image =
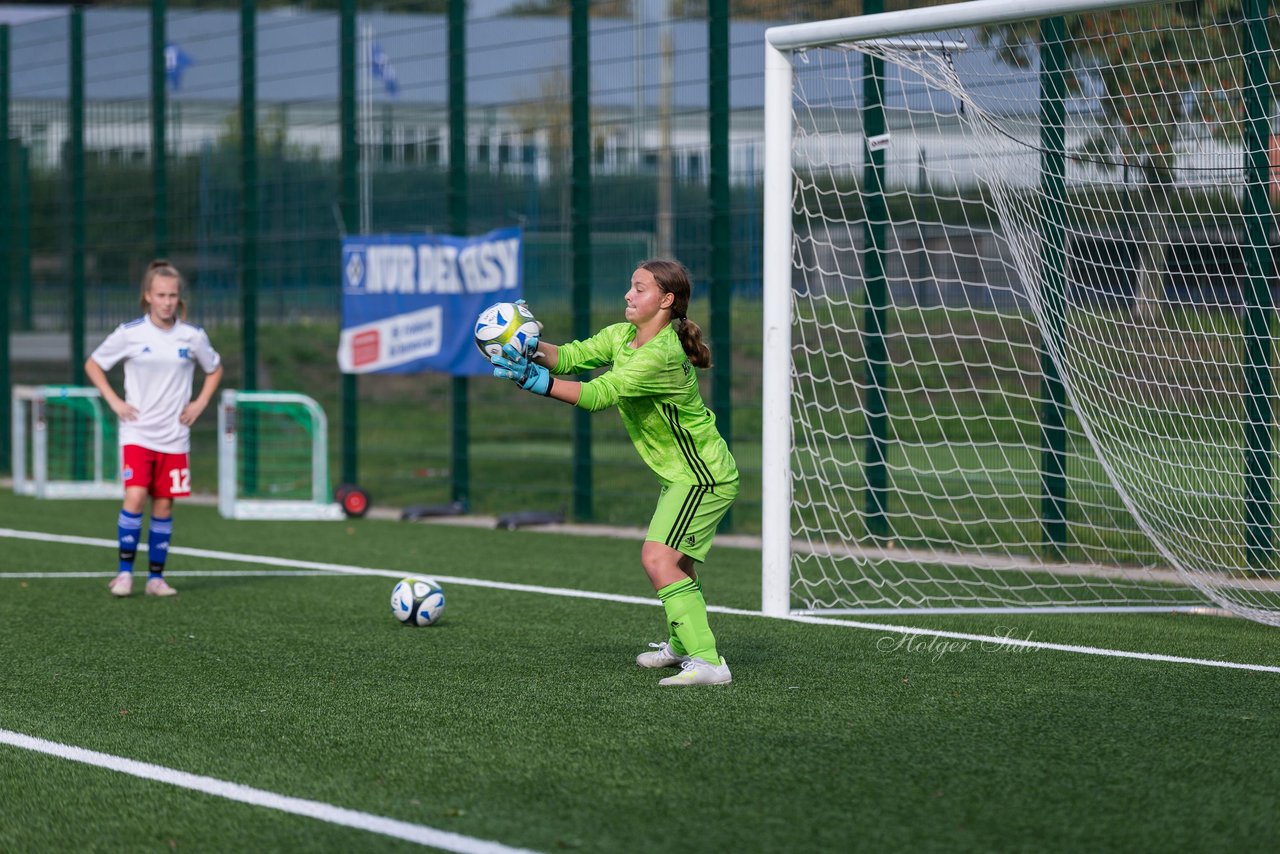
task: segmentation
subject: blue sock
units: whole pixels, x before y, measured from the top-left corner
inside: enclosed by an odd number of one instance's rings
[[[132,572],[140,537],[142,514],[133,514],[121,509],[118,519],[119,572]]]
[[[164,570],[165,561],[167,557],[172,531],[172,517],[162,519],[152,516],[149,531],[149,542],[150,578],[160,577]]]

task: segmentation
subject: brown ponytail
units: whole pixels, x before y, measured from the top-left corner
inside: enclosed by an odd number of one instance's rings
[[[709,368],[711,364],[710,349],[703,339],[703,333],[699,326],[686,316],[691,295],[691,280],[687,270],[679,261],[664,259],[651,259],[638,264],[639,268],[649,271],[662,292],[674,296],[671,308],[672,325],[691,364],[699,368]]]

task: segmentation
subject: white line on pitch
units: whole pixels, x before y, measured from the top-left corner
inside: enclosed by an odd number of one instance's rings
[[[512,854],[528,850],[509,847],[498,843],[340,807],[322,802],[282,795],[253,787],[42,739],[0,728],[0,743],[210,795],[408,841],[464,854]]]
[[[1280,666],[1274,666],[1195,658],[1017,639],[1010,637],[992,636],[801,615],[767,616],[758,611],[708,605],[709,612],[740,616],[761,617],[817,625],[860,629],[912,636],[935,637],[1011,647],[1052,650],[1080,654],[1264,672],[1280,674]],[[406,575],[403,571],[382,569],[199,549],[174,547],[169,552],[214,560],[223,560],[331,572],[337,574],[398,578]],[[657,599],[442,575],[432,573],[431,577],[439,581],[460,585],[564,597],[653,606],[661,604]],[[0,528],[0,537],[101,547],[118,548],[116,540],[51,534]]]
[[[965,641],[991,645],[995,644],[1020,648],[1053,650],[1080,654],[1185,664],[1273,673],[1280,674],[1280,667],[1218,660],[1193,658],[1154,653],[1147,653],[1065,644],[1024,640],[1009,637],[993,636],[857,622],[801,615],[795,615],[784,618],[792,621],[818,625],[849,626],[910,636],[924,636]]]
[[[341,577],[331,570],[282,570],[184,570],[168,571],[166,577],[175,578],[206,577]],[[89,571],[44,572],[37,571],[27,572],[20,571],[13,572],[0,572],[0,579],[20,580],[29,579],[83,579],[87,578],[104,579],[113,578],[117,572]]]
[[[398,570],[351,566],[342,564],[301,560],[183,547],[172,547],[168,553],[208,559],[321,571],[340,575],[381,577],[398,579],[415,573]],[[656,598],[631,596],[486,580],[429,573],[430,577],[438,581],[467,586],[577,598],[656,606],[661,604]],[[118,542],[113,540],[64,535],[58,535],[4,528],[0,528],[0,538],[9,538],[118,549]],[[182,573],[175,570],[172,576],[179,577]]]

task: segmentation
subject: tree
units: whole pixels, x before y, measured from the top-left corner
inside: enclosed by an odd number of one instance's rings
[[[1238,141],[1243,138],[1245,71],[1240,46],[1241,0],[1190,0],[1181,3],[1153,5],[1067,18],[1067,46],[1070,67],[1067,84],[1072,93],[1093,93],[1103,113],[1098,130],[1073,156],[1140,179],[1129,192],[1128,209],[1140,246],[1136,310],[1141,316],[1160,312],[1170,236],[1170,196],[1173,190],[1179,136],[1193,121],[1209,126],[1216,137]],[[1030,66],[1038,38],[1037,21],[987,27],[980,36],[1007,63],[1022,67]],[[1279,43],[1280,22],[1274,15],[1268,20],[1273,45]],[[1273,62],[1271,87],[1277,93],[1277,71]]]

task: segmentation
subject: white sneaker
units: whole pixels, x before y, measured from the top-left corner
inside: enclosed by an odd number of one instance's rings
[[[126,597],[130,596],[132,592],[133,574],[129,572],[120,572],[109,584],[110,593],[114,596],[119,597]]]
[[[637,666],[647,668],[661,668],[677,666],[689,660],[689,656],[674,653],[667,642],[652,643],[648,645],[656,651],[639,654],[636,659]]]
[[[719,665],[714,665],[699,658],[690,658],[681,663],[681,673],[660,680],[659,685],[664,686],[686,686],[728,684],[733,680],[725,658],[721,657]]]
[[[177,595],[178,591],[169,585],[165,579],[161,577],[148,579],[145,589],[145,595],[163,597],[168,597]]]

